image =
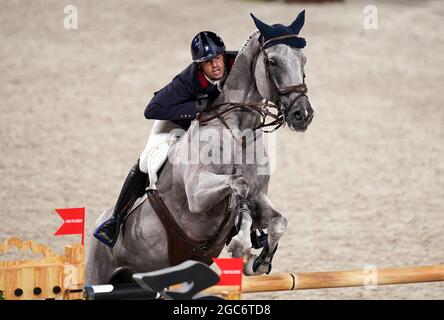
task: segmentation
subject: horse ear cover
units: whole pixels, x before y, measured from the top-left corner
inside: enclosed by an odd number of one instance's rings
[[[273,34],[272,27],[263,22],[257,18],[251,13],[250,14],[256,26],[260,32],[265,38],[268,38]]]
[[[294,21],[289,27],[295,34],[299,34],[299,33],[303,26],[305,22],[305,10],[303,10],[303,11],[299,13],[297,17]]]
[[[294,34],[298,35],[303,26],[305,22],[305,9],[298,14],[298,15],[294,21],[287,27],[279,24],[271,26],[263,22],[257,18],[251,13],[250,14],[253,20],[261,35],[260,40],[261,41],[267,40],[275,37],[287,34]],[[280,43],[289,45],[290,46],[301,49],[306,46],[306,42],[304,38],[299,37],[291,39],[287,39],[270,43],[265,47],[269,47]]]

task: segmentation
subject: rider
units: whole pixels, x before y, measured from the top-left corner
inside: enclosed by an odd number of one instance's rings
[[[146,108],[144,114],[147,119],[157,119],[154,123],[148,142],[140,157],[130,171],[124,183],[113,212],[113,216],[102,224],[95,230],[94,235],[98,240],[111,247],[115,245],[119,234],[122,221],[137,199],[145,193],[147,184],[149,183],[148,189],[155,189],[155,182],[157,182],[157,170],[166,161],[171,143],[169,142],[171,130],[180,128],[187,129],[198,112],[201,112],[218,97],[227,76],[234,62],[237,52],[227,52],[223,40],[213,32],[205,31],[196,34],[191,43],[191,52],[193,63],[178,75],[166,86],[156,93]]]

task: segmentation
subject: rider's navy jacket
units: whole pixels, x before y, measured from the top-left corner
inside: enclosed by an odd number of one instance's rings
[[[187,129],[192,121],[196,116],[197,112],[195,108],[197,97],[203,94],[208,94],[208,106],[218,97],[220,92],[217,87],[207,80],[203,72],[196,63],[192,63],[183,71],[174,78],[170,83],[160,90],[156,92],[146,108],[144,114],[147,119],[171,120]],[[226,69],[229,73],[238,52],[227,52],[225,56]]]

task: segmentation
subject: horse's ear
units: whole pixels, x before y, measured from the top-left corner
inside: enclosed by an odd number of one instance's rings
[[[301,11],[303,12],[300,12],[295,20],[289,27],[295,34],[299,34],[299,33],[303,26],[305,21],[305,10]]]
[[[257,18],[251,13],[250,14],[256,26],[260,32],[265,38],[272,33],[272,27],[264,23]]]

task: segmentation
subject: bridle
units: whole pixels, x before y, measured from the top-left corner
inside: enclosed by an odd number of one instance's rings
[[[283,95],[294,92],[300,94],[297,99],[301,97],[306,95],[308,89],[305,83],[305,73],[303,73],[303,83],[298,85],[283,87],[285,88],[279,88],[276,84],[275,80],[274,80],[270,71],[270,60],[266,51],[265,50],[266,47],[270,42],[282,40],[298,37],[298,35],[294,34],[285,35],[272,38],[262,43],[259,50],[255,56],[252,61],[252,65],[251,69],[254,77],[256,62],[259,55],[262,52],[264,56],[264,64],[267,78],[270,85],[274,89],[278,96]],[[275,100],[279,102],[279,97],[275,97]]]
[[[236,109],[245,109],[255,111],[260,115],[262,119],[260,124],[252,131],[266,127],[272,126],[276,126],[270,130],[261,130],[265,133],[270,133],[275,131],[282,126],[285,126],[287,112],[280,98],[281,95],[285,95],[292,92],[300,94],[291,102],[293,103],[303,96],[306,96],[307,91],[307,87],[305,83],[305,72],[303,75],[303,83],[282,88],[278,87],[269,70],[269,59],[265,49],[270,42],[299,37],[295,34],[289,34],[268,39],[266,42],[262,41],[259,49],[252,60],[252,65],[250,68],[254,79],[255,68],[258,56],[262,53],[264,54],[264,63],[267,80],[269,81],[270,87],[274,89],[276,93],[275,100],[276,104],[266,99],[260,102],[248,102],[244,103],[232,102],[227,102],[220,104],[211,106],[208,111],[216,110],[223,106],[231,105],[230,107],[217,113],[217,110],[214,116],[204,117],[204,113],[199,113],[196,118],[200,124],[204,124],[214,119],[218,118],[231,133],[233,135],[231,130],[225,120],[222,116]],[[273,120],[267,123],[266,122],[267,117],[273,118]],[[233,137],[237,142],[238,140],[234,136]]]

